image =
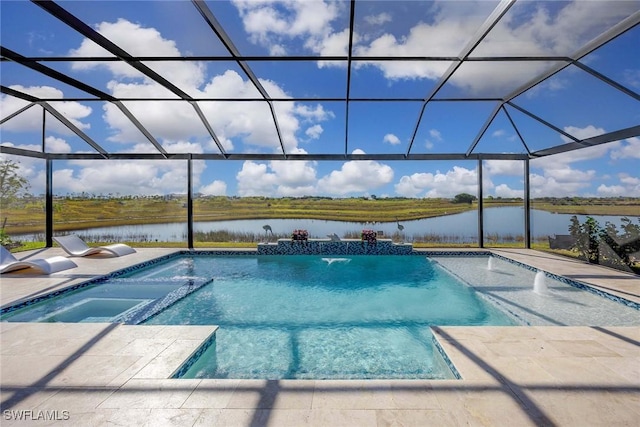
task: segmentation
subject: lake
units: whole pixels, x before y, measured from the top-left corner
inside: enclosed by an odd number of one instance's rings
[[[255,219],[253,220],[241,220],[194,222],[194,232],[206,232],[219,230],[237,233],[254,233],[259,235],[264,233],[263,226],[269,224],[275,234],[289,234],[295,229],[307,229],[311,238],[324,238],[328,234],[335,233],[341,236],[348,232],[358,233],[364,228],[382,231],[387,237],[399,231],[396,222],[375,223],[331,221],[307,219]],[[403,231],[406,241],[411,241],[414,235],[419,236],[430,234],[442,236],[456,236],[460,242],[477,242],[477,210],[457,214],[410,221],[402,221]],[[109,236],[114,239],[133,242],[140,241],[154,241],[175,242],[186,241],[187,229],[186,221],[174,223],[101,227],[75,231],[81,236]],[[524,207],[498,207],[484,209],[484,234],[497,234],[501,236],[524,236]],[[572,214],[557,214],[540,210],[531,210],[531,231],[532,239],[557,234],[569,234],[568,229]],[[620,227],[621,216],[590,215],[602,226],[608,221]],[[27,234],[12,237],[16,240],[28,241],[42,240],[42,235]],[[582,224],[585,220],[587,215],[576,215]],[[639,217],[629,217],[636,223]]]

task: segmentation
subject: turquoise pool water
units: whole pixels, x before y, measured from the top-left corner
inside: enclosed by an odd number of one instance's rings
[[[126,272],[52,296],[41,297],[1,310],[3,321],[70,322],[119,322],[131,324],[207,324],[221,327],[202,355],[187,362],[179,371],[182,378],[254,378],[265,379],[298,378],[320,379],[329,378],[452,378],[452,373],[434,345],[430,326],[473,325],[640,326],[639,305],[584,291],[590,288],[562,278],[540,277],[541,273],[500,257],[447,255],[411,256],[356,256],[329,258],[308,255],[292,256],[221,255],[181,253]]]
[[[311,256],[194,258],[192,268],[200,275],[211,275],[214,281],[146,321],[152,324],[219,324],[214,344],[194,363],[185,376],[191,378],[256,378],[269,379],[292,378],[451,378],[452,374],[442,362],[434,347],[429,327],[435,325],[513,325],[511,318],[495,308],[462,282],[420,256],[351,256],[347,258],[326,258]]]

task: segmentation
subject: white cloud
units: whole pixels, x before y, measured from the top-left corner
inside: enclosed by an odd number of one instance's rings
[[[524,162],[517,160],[485,160],[484,163],[484,172],[492,176],[498,175],[517,176],[524,176]]]
[[[56,189],[62,192],[70,192],[159,194],[183,191],[185,163],[122,162],[108,166],[92,162],[74,162],[71,167],[57,170]],[[267,102],[211,102],[197,103],[226,150],[234,150],[239,144],[244,152],[263,150],[280,153],[280,143]],[[125,105],[170,153],[202,152],[218,152],[218,148],[191,106],[185,103],[167,102],[144,103],[130,101]],[[192,96],[203,98],[261,98],[253,83],[231,70],[207,77],[205,64],[194,62],[154,62],[149,65]],[[248,194],[256,194],[258,183],[265,185],[266,194],[283,195],[304,195],[317,191],[314,164],[309,162],[293,162],[286,167],[274,162],[267,166],[246,162],[237,176],[248,177],[253,171],[259,179],[254,182],[240,179],[239,191]],[[298,153],[298,132],[304,132],[308,140],[319,138],[324,128],[317,123],[335,118],[322,104],[279,102],[275,106],[281,136],[287,152]],[[156,55],[183,56],[174,41],[166,39],[155,29],[121,19],[115,22],[103,22],[95,26],[97,30],[133,55],[145,55],[152,50]],[[116,96],[147,98],[176,96],[128,66],[114,62],[77,62],[72,65],[75,70],[88,73],[101,68],[113,74],[106,89]],[[156,152],[149,142],[114,104],[103,103],[103,120],[111,133],[107,140],[121,145],[121,152]],[[323,10],[328,13],[337,6],[317,3],[315,8],[296,4],[299,20],[291,31],[323,39],[330,31],[317,20]],[[35,106],[2,125],[4,130],[41,133],[43,110]],[[61,102],[51,103],[80,129],[90,129],[90,123],[85,120],[93,111],[79,102]],[[63,93],[56,88],[12,86],[17,90],[40,97],[63,99]],[[69,54],[95,56],[108,55],[99,46],[85,39]],[[0,99],[0,109],[8,114],[27,105],[26,101],[3,95]],[[65,140],[49,135],[46,141],[48,149],[55,152],[70,152],[70,146]],[[286,98],[290,96],[276,83],[269,80],[259,80],[271,97]],[[208,194],[224,194],[226,187],[222,181],[213,181],[199,187]],[[63,135],[72,133],[56,120],[48,119],[48,130]],[[194,183],[199,185],[200,175],[206,167],[204,162],[194,161]],[[39,143],[19,147],[39,151]]]
[[[492,137],[501,137],[505,135],[506,134],[505,130],[501,129],[498,129],[500,130],[497,130],[492,133]]]
[[[76,193],[85,192],[99,194],[135,194],[146,195],[176,193],[186,193],[186,164],[182,161],[119,161],[107,160],[103,161],[89,160],[77,160],[68,162],[70,166],[74,166],[78,169],[72,167],[55,170],[53,175],[54,185],[57,194]]]
[[[392,145],[396,145],[400,144],[400,140],[396,135],[392,134],[386,134],[383,139],[383,141]]]
[[[309,138],[314,139],[318,139],[321,135],[323,133],[323,129],[321,125],[317,124],[316,125],[309,127],[305,132],[305,133]]]
[[[531,197],[559,197],[574,196],[583,190],[590,187],[590,181],[579,181],[574,180],[566,181],[558,181],[563,177],[544,176],[534,173],[530,175]]]
[[[387,165],[375,161],[367,160],[361,161],[350,161],[343,164],[340,170],[334,170],[330,174],[323,177],[318,181],[318,189],[321,194],[343,195],[367,193],[391,182],[394,174],[393,169]],[[352,154],[364,154],[363,150],[355,149]]]
[[[304,104],[296,104],[293,111],[296,115],[301,117],[307,121],[325,121],[335,117],[333,112],[325,110],[322,104],[318,104],[314,107]]]
[[[588,126],[581,128],[573,126],[566,126],[563,130],[567,133],[575,137],[580,140],[590,138],[605,133],[605,130],[602,128],[597,128],[592,125],[588,125]],[[561,134],[561,137],[565,143],[574,142],[571,139]]]
[[[385,12],[384,12],[377,15],[369,15],[364,17],[364,21],[369,24],[372,25],[381,25],[385,23],[393,21],[391,15]]]
[[[430,129],[429,132],[430,137],[438,141],[442,141],[442,137],[440,131],[439,131],[436,129]]]
[[[615,197],[619,196],[628,197],[640,197],[640,177],[634,177],[625,173],[621,173],[617,175],[619,183],[609,186],[602,184],[597,188],[597,192],[598,196],[609,197]]]
[[[71,149],[70,145],[63,139],[51,136],[45,137],[45,146],[46,152],[55,153],[70,153]],[[0,145],[11,147],[14,147],[26,150],[42,152],[42,146],[39,144],[15,144],[11,142],[5,141],[7,142],[1,142]],[[27,160],[28,158],[21,157],[21,159]]]
[[[264,149],[278,152],[282,149],[267,102],[212,102],[197,103],[226,150],[236,149],[239,143],[247,144],[242,150],[248,152]],[[182,140],[201,145],[203,151],[219,151],[192,107],[186,103],[164,102],[147,103],[127,101],[126,106],[155,137],[165,145],[171,141]],[[204,98],[262,98],[251,81],[240,76],[236,71],[228,70],[218,75],[207,77],[205,64],[195,62],[155,62],[148,66],[158,67],[157,71],[175,83],[178,87],[192,96]],[[121,19],[114,23],[102,22],[97,27],[98,31],[114,41],[121,43],[130,54],[144,54],[151,51],[158,55],[182,56],[174,41],[165,39],[155,28],[144,28],[139,25]],[[98,67],[104,67],[113,74],[113,79],[106,86],[116,96],[148,98],[174,96],[158,84],[131,71],[130,66],[113,63],[78,62],[73,65],[77,70],[90,71]],[[294,150],[299,142],[296,134],[300,129],[300,119],[311,124],[307,127],[313,127],[315,122],[333,118],[333,113],[324,109],[322,105],[301,105],[291,102],[276,103],[278,123],[286,151]],[[108,140],[124,144],[148,144],[145,138],[115,106],[107,103],[104,107],[104,118],[113,133]],[[101,48],[86,39],[78,47],[70,52],[75,55],[99,55]],[[314,33],[314,22],[302,23],[309,18],[309,9],[296,6],[299,10],[301,20],[296,31],[308,34]],[[290,97],[275,83],[268,80],[259,80],[271,97],[284,98]]]
[[[416,173],[409,176],[403,176],[395,187],[396,194],[406,197],[436,197],[451,198],[460,193],[477,194],[477,175],[476,171],[457,166],[443,174],[439,170],[435,173]],[[494,187],[487,178],[485,181],[485,188]]]
[[[629,195],[626,188],[624,186],[618,185],[608,186],[601,184],[597,189],[598,196],[609,197],[627,196]]]
[[[258,163],[251,161],[244,161],[242,168],[237,174],[236,177],[238,183],[237,190],[239,196],[272,195],[275,184],[275,174],[271,173],[268,173],[266,164],[262,163]]]
[[[154,56],[167,57],[182,56],[174,41],[165,39],[161,35],[155,28],[146,28],[121,18],[114,22],[102,22],[96,25],[96,30],[105,37],[121,47],[128,53],[134,56],[144,56],[153,51]],[[150,62],[144,64],[180,87],[196,87],[203,83],[204,75],[204,64],[191,61],[184,62],[169,61],[165,62]],[[135,68],[121,61],[99,63],[93,62],[74,62],[71,67],[75,70],[90,70],[100,67],[108,69],[114,76],[119,77],[139,79],[148,79]],[[83,39],[79,47],[70,51],[70,56],[92,57],[99,56],[113,56],[89,39]],[[157,91],[166,91],[158,86]],[[152,84],[150,80],[146,82]]]
[[[514,189],[510,188],[507,184],[500,184],[495,187],[494,193],[496,197],[509,198],[524,198],[524,191],[521,189]]]
[[[624,142],[619,143],[612,149],[611,154],[611,159],[640,159],[640,137],[634,137],[625,140]]]
[[[632,177],[625,173],[622,173],[618,175],[620,182],[626,185],[635,186],[640,186],[640,177]]]
[[[221,196],[226,195],[227,187],[226,182],[219,180],[213,180],[210,184],[202,186],[199,188],[198,192],[208,196]]]
[[[238,187],[238,195],[243,196],[265,195],[270,196],[298,196],[322,194],[335,195],[360,194],[365,193],[393,181],[393,170],[389,166],[373,161],[350,161],[343,164],[339,170],[335,170],[319,179],[317,178],[316,163],[305,161],[273,161],[266,163],[259,163],[251,161],[245,161],[240,172],[236,176]],[[354,150],[354,154],[362,154],[362,150]],[[305,153],[298,148],[297,153]]]
[[[488,36],[474,51],[474,55],[536,55],[569,55],[582,44],[594,38],[610,25],[637,11],[633,2],[603,2],[573,1],[557,6],[554,2],[523,3],[522,7],[537,10],[518,11],[519,4],[494,27]],[[492,10],[493,2],[435,2],[430,12],[429,20],[408,24],[398,28],[407,28],[406,32],[387,32],[381,35],[367,34],[366,31],[379,31],[377,24],[390,22],[391,16],[385,13],[365,16],[364,20],[371,28],[361,25],[354,37],[354,53],[358,55],[385,56],[454,56],[459,54]],[[272,2],[235,1],[246,29],[253,42],[270,49],[286,40],[302,39],[306,48],[317,54],[328,55],[346,55],[348,47],[348,29],[344,20],[338,22],[341,28],[332,28],[347,10],[340,13],[340,2],[306,2],[294,1]],[[498,89],[510,88],[526,83],[526,76],[533,76],[549,65],[544,63],[512,63],[504,67],[478,62],[465,64],[450,78],[450,83],[478,94]],[[355,66],[376,66],[387,79],[438,79],[449,66],[447,61],[423,63],[416,61],[383,61],[367,63],[359,62]],[[345,67],[344,63],[319,62],[319,67],[336,66]],[[426,39],[438,42],[425,43]]]
[[[331,22],[339,15],[342,5],[338,2],[310,1],[260,2],[241,0],[234,0],[233,3],[239,11],[245,30],[250,36],[252,42],[262,45],[271,51],[271,46],[277,45],[279,50],[284,50],[283,42],[288,39],[300,38],[308,44],[312,44],[319,48],[323,39],[332,33]]]
[[[431,139],[426,139],[425,142],[425,147],[427,150],[431,150],[435,147],[435,142],[441,142],[443,139],[440,131],[436,129],[430,129],[429,131],[429,135]]]
[[[267,164],[245,161],[241,169],[236,176],[238,187],[238,195],[243,196],[254,196],[258,195],[275,196],[300,196],[316,194],[316,171],[314,162],[300,161],[272,161]],[[303,149],[297,151],[304,154]]]
[[[63,139],[58,138],[51,136],[45,137],[45,146],[47,152],[58,153],[71,153],[71,148],[67,142]]]

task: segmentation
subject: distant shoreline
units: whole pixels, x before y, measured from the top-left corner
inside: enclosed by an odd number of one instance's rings
[[[305,198],[217,197],[194,199],[193,212],[193,222],[270,219],[305,219],[354,222],[387,222],[417,220],[456,214],[478,209],[478,203],[454,203],[449,199],[357,198],[337,199],[309,197]],[[187,219],[186,196],[161,197],[156,196],[140,198],[127,197],[101,198],[60,198],[54,200],[54,222],[56,231],[77,230],[113,226],[128,226],[182,222]],[[531,208],[560,214],[581,215],[601,215],[638,217],[640,210],[640,198],[612,199],[545,199],[531,200]],[[13,234],[23,234],[43,232],[45,220],[42,201],[31,201],[22,207],[18,206],[3,210],[3,217],[7,218],[7,232]],[[485,209],[497,207],[524,207],[523,201],[518,199],[484,199],[483,204]]]

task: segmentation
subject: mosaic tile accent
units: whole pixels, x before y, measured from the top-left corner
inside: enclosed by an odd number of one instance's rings
[[[433,345],[436,350],[453,375],[455,379],[461,380],[462,377],[457,369],[442,347],[440,343],[434,335],[432,338]]]
[[[183,363],[170,377],[172,379],[178,379],[183,377],[193,365],[215,342],[216,335],[215,332],[209,336]]]
[[[193,292],[208,284],[213,282],[213,278],[209,280],[202,280],[198,282],[191,280],[188,281],[177,289],[169,293],[165,296],[149,303],[139,309],[116,320],[117,322],[136,325],[141,323],[155,316],[178,301],[184,298]]]
[[[279,239],[277,243],[259,243],[257,250],[258,255],[411,255],[413,252],[413,247],[410,243],[400,244],[396,244],[387,239],[380,239],[374,244],[356,239],[346,239],[339,241],[335,241],[324,239],[311,239],[307,241],[294,241],[287,239]]]
[[[430,251],[426,252],[422,251],[418,253],[427,257],[428,258],[431,256],[446,256],[457,257],[461,256],[468,257],[479,256],[477,257],[489,256],[493,254],[488,251]]]

